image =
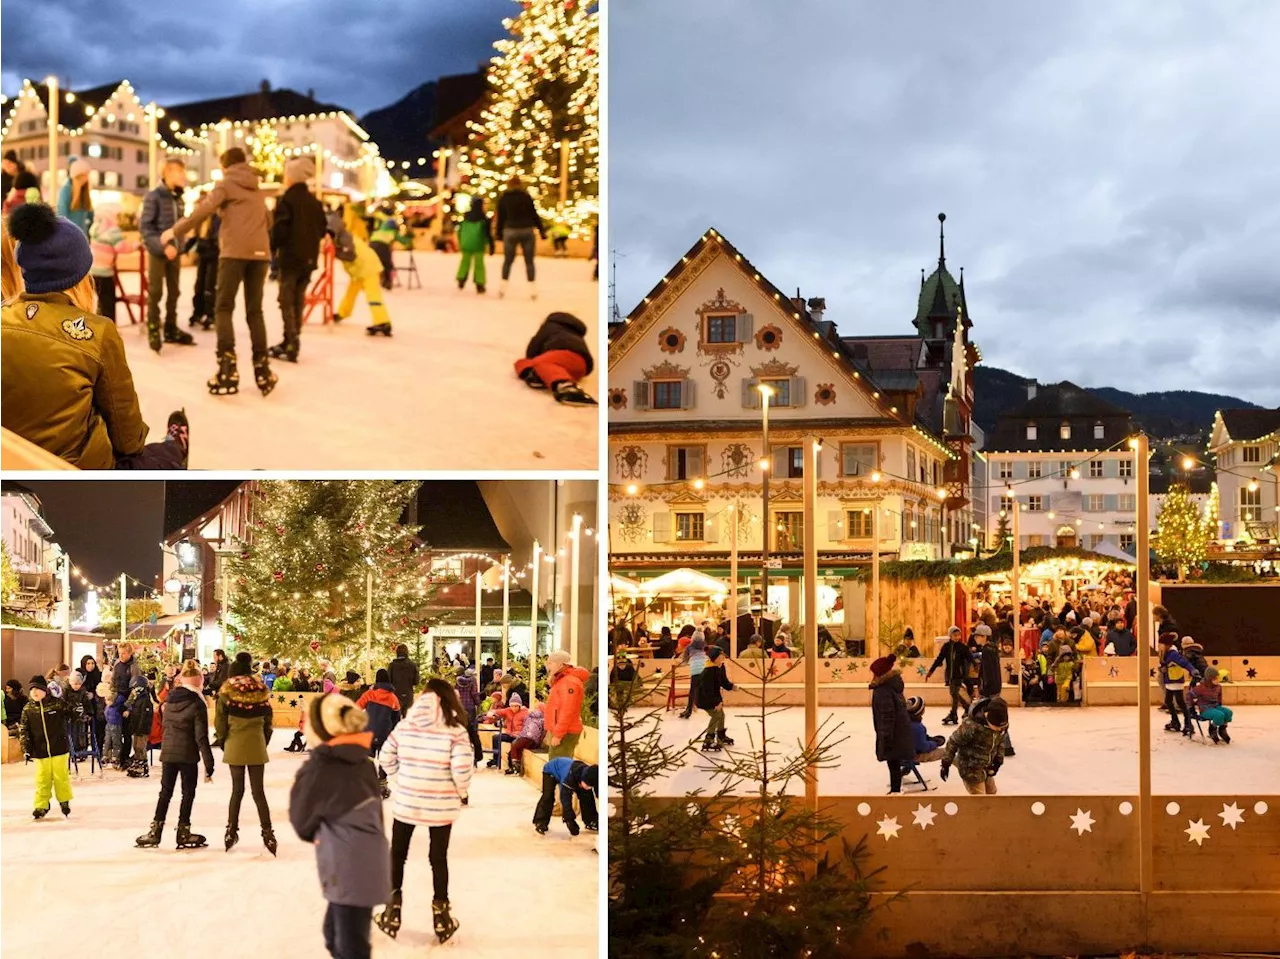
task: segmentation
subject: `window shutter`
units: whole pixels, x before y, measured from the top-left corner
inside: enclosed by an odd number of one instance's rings
[[[828,541],[831,543],[837,543],[847,538],[849,534],[843,529],[843,524],[845,517],[843,512],[839,511],[828,511]]]
[[[650,409],[650,385],[648,381],[642,380],[633,382],[633,405],[636,410]]]
[[[695,404],[695,385],[693,379],[685,378],[681,384],[681,409],[692,409]]]
[[[753,314],[748,313],[738,314],[735,322],[736,338],[738,342],[746,343],[752,340],[754,320]]]
[[[794,376],[790,378],[790,405],[793,409],[805,406],[807,401],[806,388],[806,381],[804,377]]]
[[[1103,460],[1104,477],[1111,478],[1118,478],[1119,474],[1119,460],[1107,458]]]
[[[761,409],[761,396],[756,388],[758,384],[758,380],[753,378],[744,378],[742,382],[742,406],[746,409]]]
[[[1013,462],[1013,478],[1016,480],[1023,480],[1028,478],[1028,465],[1026,461],[1017,460]]]
[[[783,446],[773,446],[770,451],[770,472],[771,478],[778,479],[785,479],[788,465],[787,458],[787,447]]]
[[[689,447],[686,451],[686,477],[690,479],[698,478],[704,476],[704,450],[700,447]]]
[[[1104,494],[1104,510],[1110,512],[1114,512],[1118,510],[1118,494]]]
[[[672,517],[671,512],[655,512],[653,516],[653,523],[652,527],[653,537],[653,542],[658,543],[666,543],[671,541]]]
[[[823,449],[820,448],[816,453],[814,458],[815,466],[815,478],[821,478],[822,474],[822,469]]]
[[[840,453],[841,475],[846,477],[858,475],[857,459],[852,447],[846,445],[842,447]]]
[[[998,515],[1001,508],[1001,498],[998,494],[992,497],[991,506],[991,511],[994,515]]]

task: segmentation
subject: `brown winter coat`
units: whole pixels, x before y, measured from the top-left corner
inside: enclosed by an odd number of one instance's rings
[[[196,205],[190,215],[178,221],[173,228],[175,235],[180,236],[190,232],[203,221],[215,213],[220,214],[219,253],[222,258],[249,260],[270,260],[269,219],[264,194],[260,191],[258,173],[246,163],[232,165],[223,171],[223,177],[207,196]]]
[[[116,458],[140,453],[147,435],[120,334],[110,320],[78,309],[64,292],[41,294],[24,293],[2,308],[0,379],[3,383],[3,426],[49,452],[82,469],[113,469]]]

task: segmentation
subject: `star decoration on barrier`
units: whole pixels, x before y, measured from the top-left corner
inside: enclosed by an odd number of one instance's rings
[[[1072,823],[1071,828],[1076,830],[1081,837],[1085,832],[1092,832],[1092,826],[1095,822],[1091,815],[1091,811],[1085,811],[1078,807],[1076,814],[1070,816]]]
[[[1114,665],[1109,667],[1108,672],[1109,677],[1114,677],[1118,676],[1119,672],[1118,667]]]
[[[296,707],[299,701],[295,698],[291,698],[288,702],[290,707]]]
[[[927,830],[928,827],[934,825],[934,820],[937,815],[932,809],[932,805],[927,805],[919,804],[913,813],[913,825],[918,825],[922,830]]]
[[[1189,842],[1196,842],[1198,846],[1202,846],[1204,841],[1209,838],[1209,832],[1210,826],[1204,823],[1202,819],[1194,821],[1188,820],[1189,824],[1189,828],[1183,831],[1189,835]]]
[[[1243,811],[1234,801],[1231,805],[1223,804],[1222,812],[1216,815],[1222,819],[1224,828],[1229,826],[1234,832],[1238,824],[1244,823]]]
[[[1156,668],[1152,667],[1149,671],[1149,673],[1150,677],[1154,678],[1156,675]]]
[[[878,823],[877,835],[883,836],[887,841],[893,838],[898,838],[898,833],[902,828],[898,823],[896,817],[888,817],[886,814]]]
[[[922,676],[926,675],[927,671],[925,666],[921,665],[917,665],[916,669],[917,675]]]
[[[1246,674],[1247,678],[1251,679],[1255,679],[1257,676],[1257,672],[1256,668],[1251,667],[1247,669]]]

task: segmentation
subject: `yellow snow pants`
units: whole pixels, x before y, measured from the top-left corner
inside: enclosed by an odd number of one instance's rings
[[[73,798],[69,775],[68,754],[53,757],[33,759],[36,766],[36,788],[34,809],[46,809],[50,807],[51,794],[56,796],[59,803],[68,802]]]
[[[371,274],[367,273],[359,277],[349,275],[349,283],[337,310],[338,316],[345,318],[350,317],[355,306],[358,295],[363,290],[370,307],[374,325],[391,325],[390,316],[383,302],[383,290],[380,283],[380,274],[375,272]]]

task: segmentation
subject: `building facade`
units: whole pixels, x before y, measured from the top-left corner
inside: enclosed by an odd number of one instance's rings
[[[1280,520],[1280,409],[1268,410],[1221,410],[1216,412],[1208,449],[1216,461],[1219,492],[1220,540],[1224,543],[1251,542],[1277,543]]]
[[[1131,553],[1135,550],[1137,515],[1137,480],[1145,480],[1145,466],[1140,477],[1133,450],[1127,445],[1134,428],[1128,411],[1104,401],[1068,381],[1045,387],[1030,381],[1027,400],[1020,406],[1000,415],[995,430],[986,438],[982,458],[985,464],[984,496],[988,509],[985,528],[987,548],[996,550],[1002,538],[1012,535],[1012,503],[1018,502],[1020,547],[1044,546],[1096,548],[1105,543]]]
[[[27,488],[17,484],[6,484],[0,495],[0,513],[3,538],[17,582],[13,595],[8,598],[5,608],[21,615],[52,625],[60,622],[57,605],[61,597],[60,564],[67,561],[64,551],[53,538],[54,531],[45,518],[39,498]]]
[[[739,556],[741,581],[758,604],[764,546],[771,556],[767,605],[782,622],[797,620],[803,543],[802,481],[806,441],[818,437],[816,535],[820,578],[820,621],[837,633],[852,575],[878,551],[884,559],[941,557],[968,540],[972,514],[969,500],[973,348],[958,284],[942,291],[939,321],[913,336],[888,338],[841,337],[820,299],[789,298],[759,273],[723,236],[709,230],[614,332],[610,350],[609,476],[610,568],[616,574],[646,578],[686,566],[726,578],[733,551]],[[923,321],[934,304],[921,293]],[[765,503],[764,470],[768,471],[768,507]]]

